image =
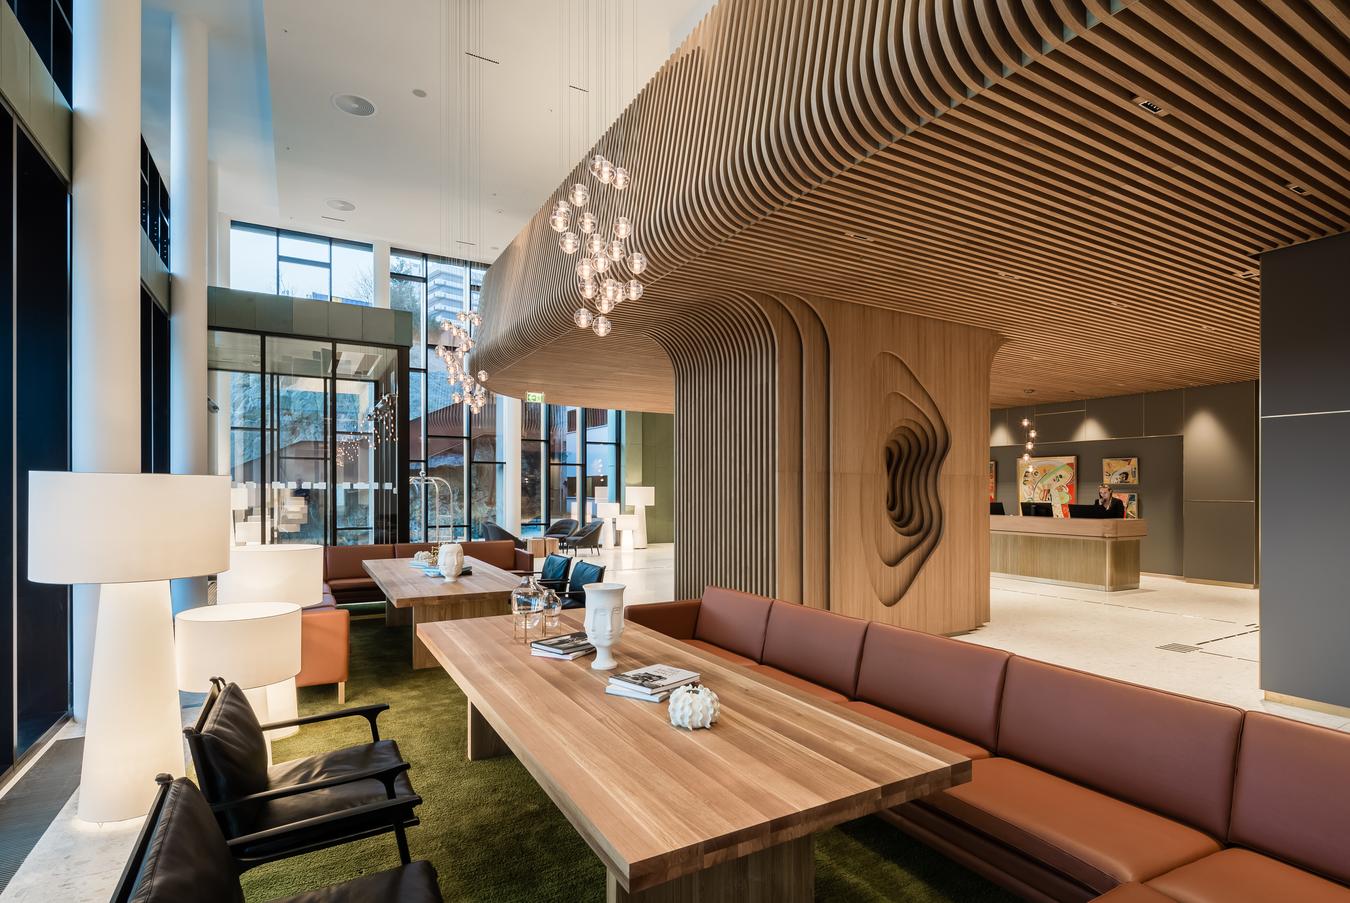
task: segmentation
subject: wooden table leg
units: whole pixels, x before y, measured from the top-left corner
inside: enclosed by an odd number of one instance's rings
[[[612,871],[607,874],[607,903],[722,903],[810,903],[814,897],[814,837],[809,836],[782,843],[637,892],[625,890]]]
[[[468,703],[467,757],[471,762],[510,754],[510,750],[497,733],[472,703]]]
[[[440,603],[418,603],[412,606],[412,621],[411,656],[413,670],[439,667],[439,663],[416,635],[416,624],[461,619],[495,616],[510,613],[509,594],[504,594],[502,598],[470,601],[448,601]]]

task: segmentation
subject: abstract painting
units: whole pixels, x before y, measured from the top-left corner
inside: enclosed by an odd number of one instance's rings
[[[1031,457],[1030,461],[1017,461],[1021,472],[1019,483],[1019,502],[1049,502],[1061,510],[1061,515],[1068,513],[1061,508],[1076,501],[1076,456]]]
[[[1118,491],[1112,493],[1113,497],[1120,500],[1123,504],[1125,508],[1125,518],[1130,519],[1137,519],[1139,516],[1139,494],[1136,492],[1122,492]]]
[[[1120,458],[1102,458],[1102,481],[1110,485],[1134,485],[1139,483],[1139,465],[1137,457],[1124,457]]]
[[[997,472],[996,467],[996,463],[993,459],[988,462],[988,484],[989,500],[991,503],[997,500],[996,495],[997,483],[996,476]]]

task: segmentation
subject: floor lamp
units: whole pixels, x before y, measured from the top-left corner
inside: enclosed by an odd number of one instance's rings
[[[181,716],[175,672],[173,624],[169,579],[212,575],[229,566],[229,477],[220,476],[31,471],[29,475],[28,579],[45,584],[101,584],[79,796],[78,817],[88,822],[113,822],[146,815],[157,789],[157,773],[184,774]]]
[[[634,547],[638,549],[644,549],[648,546],[646,519],[646,509],[655,505],[655,488],[650,486],[634,486],[624,487],[624,502],[633,508],[633,512],[637,519],[637,525],[634,537]]]
[[[323,547],[319,545],[279,543],[266,545],[236,546],[231,549],[229,569],[219,574],[217,580],[217,605],[264,602],[284,602],[307,608],[323,602]],[[291,720],[298,715],[295,676],[290,674],[285,680],[265,688],[270,719],[259,713],[260,720]],[[280,739],[298,732],[298,726],[271,732],[269,739]]]

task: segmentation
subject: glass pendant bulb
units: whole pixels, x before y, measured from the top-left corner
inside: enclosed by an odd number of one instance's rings
[[[548,220],[550,227],[556,232],[562,233],[567,230],[570,224],[570,218],[564,214],[557,211],[550,215]]]
[[[616,239],[608,243],[606,250],[606,256],[612,261],[616,263],[622,260],[625,254],[625,250],[622,241]]]
[[[598,178],[603,168],[611,165],[607,159],[602,154],[596,154],[591,159],[589,163],[589,170],[592,175]]]
[[[579,248],[581,244],[579,236],[574,232],[570,231],[566,231],[559,237],[559,246],[563,252],[570,255],[576,252]]]
[[[577,264],[575,268],[576,274],[583,282],[592,279],[597,272],[595,268],[592,258],[582,258]]]
[[[1030,438],[1034,439],[1037,435],[1036,429],[1031,429],[1028,434]]]
[[[600,314],[605,315],[611,313],[617,305],[617,302],[606,297],[602,297],[596,301],[596,307]]]
[[[591,279],[587,279],[580,282],[578,286],[578,291],[582,298],[589,300],[596,298],[599,292],[597,284]]]
[[[639,251],[631,253],[628,257],[628,269],[635,275],[639,275],[647,269],[648,261],[645,254]]]
[[[477,381],[480,383],[486,382],[489,378],[489,374],[484,370],[480,369],[477,373]]]
[[[592,329],[597,336],[604,337],[610,334],[612,326],[608,318],[602,315],[594,318],[592,325]]]
[[[595,216],[589,211],[584,211],[578,219],[578,229],[583,233],[589,235],[595,232],[598,222]]]
[[[553,206],[553,212],[570,216],[571,212],[571,208],[567,200],[563,199],[558,199]]]
[[[612,183],[615,173],[615,167],[606,159],[600,168],[599,172],[595,173],[595,177],[604,184],[608,184]]]
[[[576,310],[573,317],[575,325],[581,329],[585,329],[590,327],[594,318],[591,312],[588,308],[582,307]]]
[[[617,190],[624,190],[630,183],[630,177],[629,172],[622,166],[614,168],[612,185]]]
[[[613,227],[613,232],[616,238],[621,239],[627,239],[632,233],[633,227],[630,219],[621,215],[615,221]]]
[[[601,291],[602,298],[616,304],[621,301],[624,293],[621,283],[614,279],[610,278],[602,282]]]
[[[635,279],[628,281],[626,288],[626,296],[628,301],[637,301],[642,297],[643,291],[643,287],[642,283]]]
[[[589,236],[585,243],[587,253],[592,256],[600,255],[604,253],[606,246],[606,242],[602,235],[596,233]]]
[[[1029,453],[1024,453],[1021,459],[1025,462],[1029,462],[1031,457]],[[1027,468],[1030,470],[1030,467]]]
[[[603,273],[609,269],[610,261],[605,255],[600,255],[590,259],[595,273]]]
[[[583,207],[589,202],[590,198],[589,190],[583,183],[574,183],[569,190],[569,199],[574,206],[578,207]]]
[[[452,393],[451,399],[453,404],[460,404],[463,400],[463,396],[458,390]]]

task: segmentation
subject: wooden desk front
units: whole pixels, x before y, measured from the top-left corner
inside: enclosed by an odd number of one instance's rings
[[[1139,586],[1140,540],[1148,533],[1144,519],[1099,519],[1030,517],[990,515],[990,567],[993,574],[1106,591],[1133,589]]]

